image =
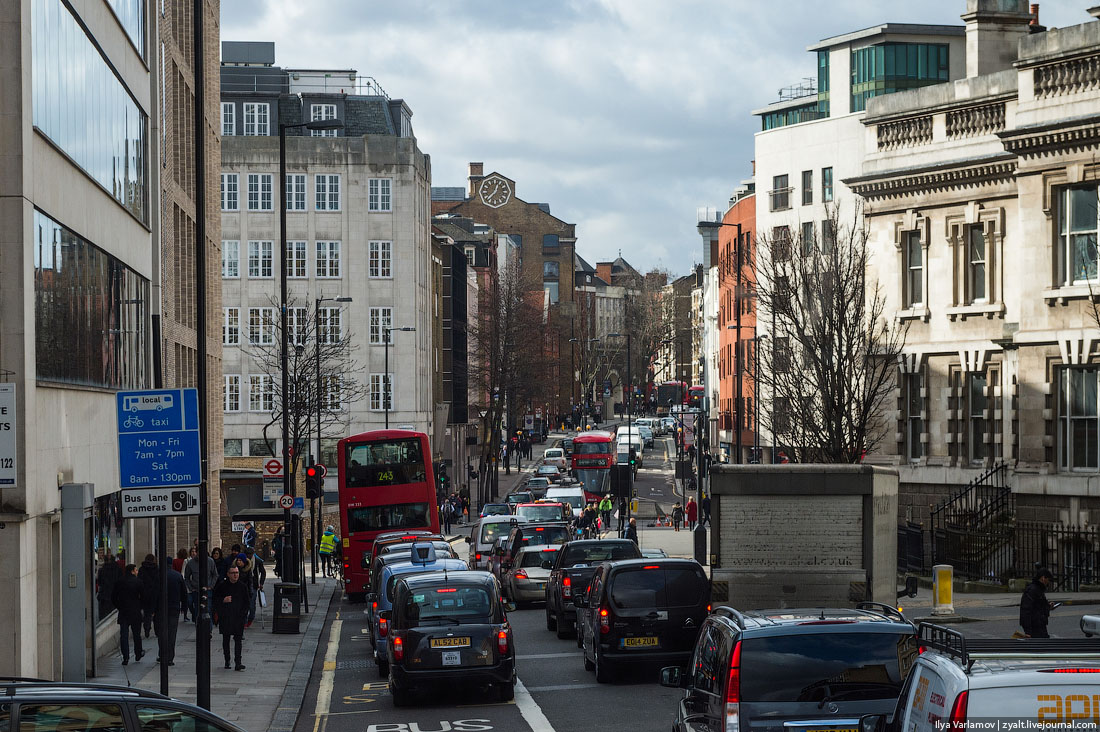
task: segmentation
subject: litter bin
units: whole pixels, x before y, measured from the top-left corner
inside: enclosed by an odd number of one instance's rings
[[[301,589],[299,583],[275,583],[272,629],[272,633],[295,634],[301,632],[299,627],[301,612]]]

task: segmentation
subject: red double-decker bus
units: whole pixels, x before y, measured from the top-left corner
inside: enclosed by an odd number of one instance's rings
[[[571,462],[572,474],[582,485],[583,490],[598,495],[606,493],[610,485],[610,471],[615,459],[614,435],[606,431],[595,430],[583,432],[573,438]]]
[[[404,430],[377,430],[341,439],[338,446],[339,480],[339,498],[345,589],[350,599],[362,599],[366,592],[372,544],[376,536],[382,533],[415,529],[423,529],[438,532],[440,527],[429,441],[426,434]]]
[[[703,400],[705,389],[703,385],[694,385],[689,388],[687,404],[692,409],[701,409],[703,404]]]
[[[658,416],[668,415],[672,411],[678,411],[680,405],[686,404],[688,400],[688,384],[683,381],[665,381],[657,386],[657,412]]]

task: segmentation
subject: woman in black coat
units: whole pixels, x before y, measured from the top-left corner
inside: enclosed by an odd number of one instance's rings
[[[1039,570],[1033,579],[1024,590],[1020,605],[1020,623],[1026,638],[1050,638],[1047,628],[1051,607],[1051,603],[1047,600],[1045,592],[1053,578],[1053,573],[1048,569],[1044,568]]]
[[[154,554],[147,554],[137,574],[142,586],[142,621],[145,637],[150,638],[150,631],[154,624],[157,606],[160,593],[159,569]]]
[[[144,654],[141,643],[140,628],[142,617],[142,584],[137,575],[137,568],[131,564],[126,566],[121,577],[114,585],[111,596],[111,602],[117,610],[117,621],[120,627],[120,648],[123,658],[122,664],[127,665],[129,661],[129,639],[132,632],[136,660],[140,661]]]

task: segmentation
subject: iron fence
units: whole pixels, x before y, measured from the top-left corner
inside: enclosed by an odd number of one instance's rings
[[[924,531],[923,526],[908,521],[905,525],[898,525],[897,532],[898,547],[897,552],[897,563],[898,571],[902,573],[915,572],[923,574],[925,570]]]

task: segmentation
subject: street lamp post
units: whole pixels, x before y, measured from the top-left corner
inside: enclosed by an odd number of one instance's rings
[[[415,327],[403,327],[399,328],[387,327],[382,328],[385,351],[383,382],[384,384],[382,397],[385,414],[385,428],[389,429],[389,418],[390,404],[392,400],[392,385],[388,369],[388,357],[390,341],[391,340],[390,333],[394,331],[412,332],[416,330]]]
[[[352,297],[342,296],[333,298],[325,297],[318,297],[315,301],[315,332],[316,402],[317,448],[315,463],[320,462],[322,435],[322,396],[323,392],[321,374],[321,359],[320,346],[321,342],[320,321],[320,309],[323,302],[352,303]],[[311,498],[310,507],[310,513],[311,525],[314,538],[321,535],[320,527],[321,521],[315,511],[316,499]],[[318,562],[318,545],[316,539],[312,542],[311,557],[311,582],[315,583],[316,566]],[[321,513],[323,516],[323,490],[321,496]]]
[[[279,181],[277,186],[280,216],[280,294],[281,328],[280,350],[282,395],[281,416],[283,479],[283,496],[293,496],[293,487],[290,466],[291,456],[289,426],[289,374],[288,359],[289,343],[288,320],[288,279],[286,217],[286,129],[305,128],[312,130],[327,130],[342,129],[344,125],[341,120],[331,119],[279,125]],[[290,576],[281,578],[286,582],[298,582],[299,577],[297,556],[301,551],[296,538],[284,539],[282,568],[284,572],[289,572]],[[285,537],[292,537],[291,510],[284,507],[283,516]],[[288,557],[288,550],[294,553]]]

